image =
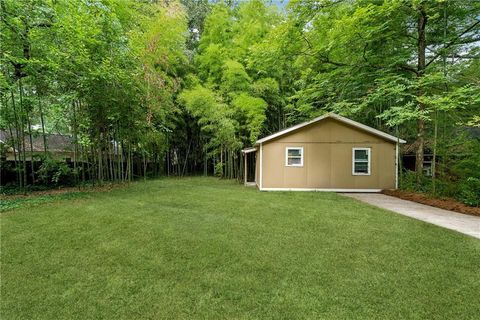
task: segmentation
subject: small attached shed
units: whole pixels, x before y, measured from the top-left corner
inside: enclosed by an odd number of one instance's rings
[[[384,189],[395,189],[398,185],[398,144],[406,141],[383,132],[349,119],[332,113],[328,113],[312,120],[286,129],[258,140],[253,148],[245,149],[245,185],[253,184],[263,191],[323,191],[346,192],[378,192]]]

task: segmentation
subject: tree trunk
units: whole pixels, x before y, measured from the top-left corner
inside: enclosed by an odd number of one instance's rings
[[[13,144],[16,149],[18,153],[18,163],[16,163],[15,168],[18,174],[18,183],[21,188],[23,183],[22,172],[20,168],[21,164],[21,157],[22,159],[21,153],[20,130],[19,117],[17,113],[14,95],[12,90],[11,95],[12,93],[12,104],[14,113],[15,125],[15,136],[12,135],[13,139]]]
[[[85,152],[83,147],[81,144],[80,148],[81,158],[82,176],[82,184],[85,184],[85,157]]]
[[[30,153],[31,151],[30,157],[31,171],[32,185],[35,184],[35,174],[34,165],[33,152],[34,154],[33,145],[33,140],[31,128],[30,116],[27,110],[26,114],[28,129],[29,138],[30,146]]]
[[[220,158],[221,170],[220,175],[223,179],[224,174],[224,170],[223,157],[223,146],[220,151]]]
[[[13,147],[12,146],[14,158],[14,165],[16,172],[16,178],[19,182],[21,180],[18,169],[17,154],[16,146],[15,145],[15,138],[11,125],[9,124],[8,126],[9,128],[11,139]]]
[[[431,166],[432,174],[432,192],[434,196],[436,193],[436,166],[437,148],[438,128],[438,113],[435,109],[434,129],[433,151],[433,157]]]
[[[427,20],[427,15],[424,7],[420,6],[419,10],[419,14],[417,24],[418,39],[417,46],[418,53],[417,69],[418,73],[417,74],[418,78],[423,77],[424,75],[426,63],[426,42],[425,31]],[[424,148],[425,122],[421,117],[417,121],[417,140],[416,161],[416,165],[417,185],[419,185],[423,174]],[[425,106],[423,103],[419,103],[419,107],[420,111],[425,111]],[[420,88],[416,96],[419,98],[424,94]]]
[[[115,174],[114,157],[113,153],[112,142],[109,140],[112,139],[113,141],[112,136],[109,132],[108,136],[109,138],[107,142],[108,143],[108,147],[107,149],[108,155],[107,159],[108,161],[108,165],[110,176],[110,181],[114,181],[115,179]]]
[[[188,159],[190,151],[192,140],[190,139],[187,149],[187,150],[184,163],[183,169],[181,175],[182,176],[186,175],[185,174],[186,167],[188,162]]]
[[[147,159],[145,153],[145,151],[142,151],[143,165],[143,175],[144,181],[146,181],[147,165]]]
[[[92,158],[92,162],[88,169],[90,173],[93,186],[95,186],[96,178],[97,180],[96,171],[96,155],[94,146],[91,143],[90,148],[90,153]]]
[[[23,156],[23,188],[24,194],[26,194],[27,176],[26,156],[25,135],[24,129],[25,121],[25,112],[23,104],[23,90],[21,78],[20,77],[18,85],[19,89],[20,107],[21,108],[20,113],[20,120],[21,128],[20,128]]]
[[[433,154],[432,165],[432,192],[434,196],[436,193],[436,175],[437,167],[436,169],[437,155],[438,131],[438,111],[435,109],[434,130]],[[447,44],[447,30],[448,26],[447,13],[447,1],[445,1],[443,10],[444,26],[443,34],[444,46],[448,45]],[[447,74],[446,61],[447,55],[443,51],[443,73],[446,80]],[[445,90],[448,91],[448,86],[445,81]]]
[[[79,184],[78,183],[77,164],[78,143],[77,134],[77,128],[76,109],[76,105],[75,100],[72,104],[73,110],[73,132],[74,150],[73,161],[74,169],[74,173],[75,185]]]
[[[41,101],[38,87],[36,88],[37,92],[38,106],[39,106],[40,118],[42,130],[42,134],[44,146],[44,152],[45,158],[47,155],[47,151],[48,149],[47,144],[47,140],[45,130],[45,125],[43,109]]]

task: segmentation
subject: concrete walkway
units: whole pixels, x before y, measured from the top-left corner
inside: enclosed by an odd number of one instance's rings
[[[434,207],[377,193],[342,193],[342,195],[357,199],[375,206],[401,214],[436,225],[463,233],[480,239],[480,217],[463,214]]]

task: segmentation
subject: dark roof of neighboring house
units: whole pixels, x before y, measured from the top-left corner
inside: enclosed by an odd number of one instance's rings
[[[480,128],[476,127],[461,127],[453,133],[456,136],[466,133],[473,138],[480,138]],[[413,142],[405,144],[403,148],[402,149],[402,153],[405,154],[415,154],[419,144],[419,142],[415,140]],[[424,149],[426,153],[431,152],[432,152],[433,148],[433,140],[431,139],[425,138],[424,141]],[[457,148],[457,149],[461,149],[461,145],[460,144]]]
[[[415,154],[416,150],[418,149],[419,143],[418,141],[413,141],[413,142],[406,144],[405,145],[402,149],[402,153],[405,154]],[[427,150],[425,151],[430,152],[433,145],[432,141],[428,139],[425,139],[424,142],[424,150]]]
[[[51,134],[47,134],[46,136],[48,151],[51,152],[70,152],[74,150],[73,143],[73,137],[69,135]],[[44,142],[43,135],[39,133],[34,133],[36,134],[32,134],[32,146],[34,152],[44,152]],[[12,135],[7,131],[0,131],[0,143],[3,143],[7,145],[12,146]],[[24,138],[26,151],[31,151],[30,139],[29,135],[26,133]]]

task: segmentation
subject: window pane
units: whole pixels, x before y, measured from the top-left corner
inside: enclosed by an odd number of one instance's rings
[[[368,151],[366,150],[355,150],[355,160],[368,160]]]
[[[301,149],[288,149],[288,156],[291,157],[291,156],[300,157],[301,155]]]
[[[297,158],[288,158],[288,165],[300,165],[301,163],[301,158],[299,157],[295,157]]]
[[[355,173],[368,173],[368,162],[355,162]]]

